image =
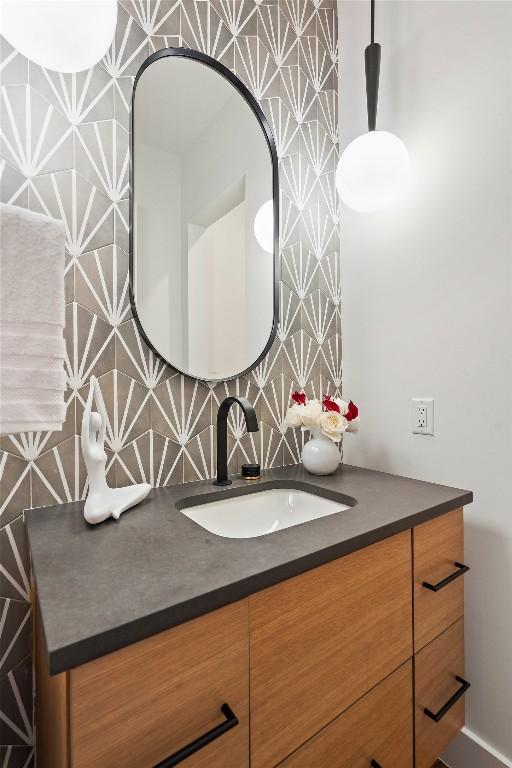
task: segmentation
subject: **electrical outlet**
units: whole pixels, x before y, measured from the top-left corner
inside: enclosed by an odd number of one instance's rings
[[[434,403],[433,399],[423,399],[414,398],[412,402],[412,432],[416,434],[434,435]]]

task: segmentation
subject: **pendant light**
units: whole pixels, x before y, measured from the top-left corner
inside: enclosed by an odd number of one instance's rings
[[[114,36],[117,18],[117,0],[0,0],[0,33],[13,47],[33,62],[45,68],[63,73],[73,73],[88,69],[100,61],[110,46]]]
[[[336,171],[336,185],[341,198],[348,207],[361,212],[370,212],[385,208],[399,198],[406,190],[410,181],[410,164],[408,152],[402,141],[391,132],[376,130],[376,124],[381,52],[381,47],[374,39],[375,13],[375,0],[371,0],[371,43],[365,48],[365,66],[368,122],[368,131],[351,142],[343,152]]]

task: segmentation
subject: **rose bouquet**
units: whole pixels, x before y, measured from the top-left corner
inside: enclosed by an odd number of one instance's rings
[[[287,426],[294,428],[299,427],[314,433],[320,433],[335,443],[339,443],[344,432],[357,432],[359,425],[359,412],[357,407],[351,400],[347,402],[343,399],[326,395],[321,401],[315,398],[309,400],[305,393],[294,392],[291,397],[293,403],[288,409],[285,420]]]

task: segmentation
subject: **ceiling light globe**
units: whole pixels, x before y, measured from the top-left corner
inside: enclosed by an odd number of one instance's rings
[[[402,196],[409,186],[411,178],[411,168],[408,152],[403,142],[395,135],[386,131],[371,131],[360,136],[350,143],[342,154],[336,172],[336,185],[342,201],[349,207],[360,212],[371,212],[383,209],[389,206]]]
[[[259,209],[255,217],[254,224],[254,233],[257,241],[261,248],[267,252],[272,254],[274,250],[274,225],[273,200],[267,200]]]
[[[47,69],[65,73],[73,73],[89,69],[102,59],[112,42],[117,20],[117,0],[0,0],[0,33],[13,47],[33,62]]]

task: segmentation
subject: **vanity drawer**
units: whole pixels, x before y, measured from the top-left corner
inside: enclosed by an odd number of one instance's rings
[[[331,768],[368,768],[376,763],[381,768],[413,768],[412,661],[410,660],[402,666],[309,741],[282,764],[282,768],[311,768],[315,766],[325,766]]]
[[[243,768],[249,764],[248,742],[248,607],[245,599],[70,671],[71,765],[76,768],[152,768],[227,719],[220,707],[226,702],[239,720],[239,724],[184,760],[182,768]]]
[[[461,619],[415,655],[415,710],[416,768],[430,768],[438,757],[464,725],[465,715],[463,694],[468,686],[464,679],[464,623]]]
[[[251,671],[251,768],[265,768],[276,765],[410,657],[412,652],[411,540],[407,531],[249,597]]]
[[[414,606],[414,644],[416,653],[464,614],[464,573],[467,569],[464,563],[463,510],[459,509],[413,528]]]

